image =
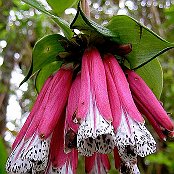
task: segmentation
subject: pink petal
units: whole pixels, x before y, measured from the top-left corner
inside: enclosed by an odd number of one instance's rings
[[[68,156],[64,151],[64,133],[65,117],[65,112],[63,112],[63,115],[62,113],[57,124],[52,135],[52,138],[50,148],[50,158],[51,162],[54,167],[61,167],[66,163]]]
[[[66,69],[61,69],[62,72],[63,70],[63,75],[57,84],[56,83],[49,98],[46,106],[41,120],[38,128],[38,132],[41,138],[46,138],[51,134],[55,127],[64,109],[68,98],[69,92],[71,85],[73,71],[69,69],[65,70]]]
[[[105,154],[94,153],[93,155],[89,157],[85,157],[85,169],[86,173],[94,174],[92,173],[96,172],[101,173],[103,174],[109,171],[111,167],[110,164],[108,156]]]
[[[89,96],[90,92],[90,82],[89,69],[88,65],[89,59],[88,61],[90,54],[89,56],[89,51],[87,50],[86,49],[83,55],[82,60],[81,77],[81,83],[80,96],[79,100],[78,109],[76,117],[76,119],[80,122],[84,121],[85,118],[88,112],[89,108],[90,94]]]
[[[16,146],[22,139],[28,130],[29,126],[31,126],[32,121],[34,117],[37,112],[39,107],[40,107],[40,105],[43,101],[47,91],[49,87],[50,83],[52,79],[52,76],[50,76],[46,81],[42,88],[40,92],[32,109],[31,112],[28,117],[22,128],[18,134],[12,146],[12,151]],[[32,133],[31,136],[33,133],[32,131]]]
[[[100,154],[101,162],[102,162],[104,167],[106,171],[108,171],[112,168],[111,167],[109,160],[108,155],[104,154]]]
[[[115,168],[118,169],[119,169],[121,165],[121,161],[118,151],[118,150],[116,146],[114,149],[114,154],[115,164]]]
[[[147,110],[143,104],[133,95],[134,100],[137,107],[142,114],[145,115],[155,130],[158,135],[162,140],[166,140],[166,137],[162,131],[161,127],[160,126],[153,117],[151,113]]]
[[[34,117],[27,131],[25,136],[25,140],[26,140],[32,136],[37,129],[43,116],[43,114],[45,110],[46,106],[47,108],[47,103],[49,102],[49,98],[52,93],[53,87],[54,89],[55,83],[56,85],[61,78],[64,72],[60,69],[53,77],[50,81],[49,83],[49,87],[48,87],[42,100],[42,102],[40,102],[38,108],[36,108],[36,112],[34,113]]]
[[[86,173],[90,173],[92,170],[95,164],[96,154],[95,152],[93,155],[88,157],[86,155],[85,158],[85,171]]]
[[[90,80],[91,84],[92,94],[96,102],[97,107],[100,113],[106,121],[111,122],[112,122],[112,116],[109,99],[108,96],[107,85],[106,80],[106,76],[104,67],[100,54],[96,48],[92,48],[88,50],[89,54],[89,58],[90,64],[89,63],[90,75]]]
[[[120,101],[116,87],[114,83],[113,78],[110,71],[108,66],[106,62],[104,62],[105,69],[106,73],[107,81],[108,88],[108,92],[111,108],[113,119],[112,125],[114,126],[115,131],[117,131],[117,129],[120,123],[121,117],[121,112],[122,114]]]
[[[72,84],[69,95],[68,99],[68,103],[66,113],[66,125],[65,127],[71,128],[75,133],[77,133],[79,125],[74,123],[73,121],[76,116],[78,107],[79,99],[80,95],[81,81],[81,74],[79,73],[76,77],[73,83]]]
[[[156,121],[166,129],[171,131],[174,130],[174,126],[172,121],[170,119],[166,112],[161,105],[153,93],[150,89],[146,84],[142,78],[133,71],[129,70],[127,70],[126,73],[128,76],[127,78],[132,92],[136,97],[148,111],[149,112],[151,113]]]
[[[105,57],[104,61],[108,66],[112,75],[113,79],[117,89],[119,97],[123,107],[129,115],[130,116],[136,121],[139,122],[144,122],[144,120],[140,113],[139,112],[133,100],[129,87],[129,85],[123,71],[122,70],[116,59],[113,55],[109,54],[107,55],[105,55]]]
[[[76,172],[78,165],[78,151],[76,149],[72,149],[74,150],[70,153],[72,153],[72,157],[71,162],[73,174],[76,174]]]

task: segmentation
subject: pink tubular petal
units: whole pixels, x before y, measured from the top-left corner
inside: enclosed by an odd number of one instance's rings
[[[57,84],[62,77],[64,72],[64,70],[63,72],[61,68],[56,74],[57,75],[51,76],[52,78],[49,83],[49,86],[45,93],[45,95],[42,101],[43,102],[40,102],[39,106],[34,114],[34,117],[30,125],[30,126],[27,131],[25,136],[25,140],[26,140],[31,137],[36,130],[37,130],[38,126],[39,125],[46,107],[47,107],[47,103],[50,96],[55,85],[56,84]]]
[[[80,96],[79,100],[78,109],[76,117],[76,119],[80,122],[84,121],[84,119],[85,119],[89,109],[90,93],[90,78],[89,73],[88,60],[90,55],[89,54],[88,50],[85,50],[84,54],[82,58],[82,62],[81,75],[81,83]]]
[[[102,60],[100,56],[100,54],[96,48],[91,48],[90,50],[89,48],[90,70],[90,77],[91,86],[93,97],[95,97],[97,107],[99,111],[105,120],[109,122],[112,122],[112,117],[110,105],[107,88],[106,78],[104,66]]]
[[[72,160],[71,158],[72,168],[73,174],[76,174],[76,172],[78,165],[78,151],[75,149],[73,149],[72,153],[71,151],[72,155]]]
[[[108,155],[104,154],[100,154],[101,159],[101,163],[102,162],[104,167],[107,172],[111,169],[111,166],[109,160]]]
[[[85,171],[86,173],[90,173],[92,170],[95,164],[96,154],[95,152],[93,155],[88,157],[86,155],[85,158]]]
[[[68,103],[66,113],[66,125],[65,127],[71,128],[76,134],[78,130],[78,126],[80,125],[74,123],[73,121],[76,116],[77,112],[78,105],[79,101],[80,94],[81,80],[81,74],[79,73],[76,77],[73,83],[72,84],[69,95],[68,99]]]
[[[170,119],[166,112],[161,105],[153,93],[150,89],[146,84],[142,78],[133,71],[127,69],[126,74],[129,76],[127,77],[131,90],[136,97],[148,111],[149,112],[153,115],[154,119],[163,127],[166,129],[171,131],[174,130],[174,125],[172,121]]]
[[[22,128],[18,134],[12,146],[12,151],[16,146],[22,139],[27,131],[28,131],[29,127],[30,126],[31,126],[32,121],[34,117],[37,112],[37,111],[40,106],[40,105],[43,101],[46,93],[49,87],[49,85],[52,79],[52,76],[50,76],[46,81],[42,88],[40,92],[32,109],[31,112],[28,117]]]
[[[114,149],[114,154],[115,164],[115,168],[118,169],[119,169],[121,165],[121,161],[118,151],[118,150],[116,146]]]
[[[66,163],[68,156],[69,155],[65,154],[64,149],[64,133],[65,117],[65,112],[62,113],[64,114],[61,114],[60,118],[56,126],[52,135],[52,138],[50,146],[50,158],[51,162],[54,167],[61,167]]]
[[[45,109],[41,120],[38,128],[38,132],[41,138],[46,138],[51,134],[55,127],[65,107],[67,100],[71,84],[72,78],[72,74],[73,74],[72,70],[68,69],[67,70],[63,69],[61,70],[64,72],[62,77],[56,85],[55,83],[54,89],[53,87],[52,93],[49,97],[47,104]]]
[[[122,111],[121,110],[121,106],[120,101],[117,90],[115,85],[110,71],[108,65],[104,62],[105,69],[106,73],[107,81],[108,88],[108,92],[111,108],[113,119],[112,125],[114,126],[115,131],[117,131],[117,129],[120,123]]]
[[[144,122],[144,120],[140,113],[139,112],[133,100],[130,89],[129,90],[129,85],[123,71],[122,70],[116,59],[113,55],[109,54],[108,54],[104,56],[104,61],[108,66],[112,75],[113,79],[117,89],[120,100],[121,104],[122,102],[123,107],[126,111],[135,121],[140,122]]]
[[[133,95],[134,100],[137,107],[142,114],[146,116],[150,123],[153,127],[158,135],[162,140],[166,140],[166,137],[162,131],[161,127],[160,126],[153,117],[151,113],[147,110],[141,102]]]

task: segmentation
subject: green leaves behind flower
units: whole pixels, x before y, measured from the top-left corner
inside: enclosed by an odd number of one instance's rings
[[[58,54],[65,51],[64,47],[62,46],[62,42],[67,39],[58,34],[53,34],[44,37],[37,42],[33,49],[32,56],[32,63],[29,71],[27,75],[21,83],[21,85],[26,81],[34,74],[38,71],[41,70],[40,73],[43,74],[43,73],[43,69],[46,65],[48,67],[50,63],[57,61],[59,61],[59,63],[57,65],[58,69],[59,68],[61,63],[58,58]],[[56,63],[54,66],[50,66],[50,68],[46,70],[49,71],[53,72],[55,69]],[[48,72],[44,73],[46,75],[48,75],[50,73]],[[39,74],[39,80],[41,82],[40,78],[41,78]],[[40,89],[40,87],[37,88]]]
[[[111,40],[121,43],[131,43],[132,45],[132,52],[126,56],[126,58],[130,64],[130,68],[134,69],[144,65],[145,64],[161,54],[170,49],[174,47],[174,44],[170,43],[163,39],[153,32],[135,20],[127,16],[114,16],[107,26],[112,32],[117,37],[112,37]]]
[[[159,55],[168,50],[172,48],[174,48],[174,44],[168,42],[144,26],[134,19],[128,16],[122,15],[118,15],[113,17],[106,27],[104,27],[87,18],[80,8],[80,6],[78,6],[78,11],[76,16],[74,20],[71,25],[70,25],[72,29],[78,29],[82,31],[83,31],[83,33],[91,34],[95,32],[113,41],[118,44],[126,44],[131,43],[132,45],[132,51],[130,54],[126,55],[126,58],[129,63],[130,68],[133,69],[139,68]]]
[[[35,86],[38,93],[39,93],[44,83],[50,75],[57,71],[61,66],[62,62],[60,61],[56,61],[52,62],[44,66],[38,73],[35,80]]]

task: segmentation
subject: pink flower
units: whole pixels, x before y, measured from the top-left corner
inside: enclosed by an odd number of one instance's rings
[[[167,136],[163,133],[164,131],[165,130],[169,132],[173,131],[174,130],[174,126],[173,122],[172,122],[164,109],[160,103],[151,90],[140,76],[133,71],[129,70],[126,70],[127,77],[133,97],[137,106],[142,114],[145,115],[154,128],[158,134],[160,138],[165,139],[166,137]]]
[[[85,170],[87,174],[107,174],[107,173],[110,169],[111,168],[108,156],[106,154],[102,154],[94,153],[93,155],[89,157],[85,157]]]
[[[112,120],[112,115],[108,96],[106,80],[105,72],[102,60],[98,51],[96,48],[90,48],[86,49],[82,58],[81,79],[81,85],[80,94],[76,118],[80,124],[78,131],[77,138],[77,145],[78,151],[82,154],[87,156],[91,156],[95,152],[103,153],[107,153],[111,152],[115,145],[115,137],[113,127],[111,124]]]
[[[61,117],[55,128],[53,133],[52,136],[50,147],[50,153],[49,166],[46,173],[51,174],[57,173],[70,174],[75,174],[76,172],[78,157],[78,153],[76,149],[73,149],[70,153],[66,154],[64,150],[65,146],[65,138],[64,134],[65,126],[65,111],[61,116]]]
[[[66,114],[65,131],[65,148],[66,152],[71,151],[71,149],[77,147],[77,134],[79,126],[79,124],[75,123],[74,124],[74,120],[76,116],[78,105],[80,95],[81,81],[81,73],[78,73],[75,79],[72,84],[69,95],[68,99],[68,103],[66,109]]]
[[[50,144],[52,133],[65,107],[67,100],[71,84],[72,74],[73,73],[71,68],[61,68],[55,75],[48,78],[41,91],[32,110],[19,134],[18,135],[13,145],[13,150],[7,162],[6,166],[6,170],[10,173],[14,173],[39,172],[44,171],[47,165],[48,161],[49,152]]]
[[[153,138],[148,130],[144,127],[144,121],[133,100],[131,92],[129,88],[129,85],[123,71],[122,70],[115,57],[110,54],[106,54],[104,58],[104,63],[106,74],[107,79],[108,91],[111,107],[113,118],[113,125],[115,129],[116,133],[116,144],[121,161],[133,168],[136,163],[137,159],[137,155],[143,157],[150,154],[155,152],[156,148],[156,144]]]

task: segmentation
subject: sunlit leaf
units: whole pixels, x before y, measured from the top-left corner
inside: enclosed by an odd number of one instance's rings
[[[53,34],[44,37],[38,41],[34,47],[32,55],[32,62],[31,67],[26,77],[25,78],[21,83],[22,84],[29,79],[31,75],[32,75],[36,72],[41,69],[46,65],[57,60],[57,57],[60,52],[64,52],[65,50],[63,46],[61,45],[61,41],[65,39],[65,38],[58,34]]]
[[[75,29],[75,28],[80,30],[84,33],[90,33],[91,35],[95,32],[113,41],[118,44],[124,44],[131,43],[132,45],[132,52],[125,57],[129,63],[129,67],[132,69],[135,69],[140,67],[147,63],[166,51],[172,48],[174,48],[174,44],[168,42],[144,26],[134,19],[128,16],[122,15],[114,16],[111,20],[106,27],[104,27],[87,18],[80,8],[80,6],[78,6],[78,11],[76,16],[71,25],[71,28]]]
[[[58,1],[54,0],[47,0],[48,4],[49,4],[56,14],[61,15],[63,14],[66,9],[71,7],[75,4],[76,4],[78,0],[66,0],[66,3],[65,0],[56,0]]]
[[[150,62],[138,69],[136,71],[144,80],[146,83],[151,89],[158,99],[160,98],[162,92],[163,84],[163,73],[162,68],[157,58],[155,59],[154,59]]]
[[[46,79],[52,74],[59,69],[62,63],[61,61],[56,61],[51,63],[49,64],[48,64],[41,69],[38,73],[35,81],[35,85],[37,92],[41,92],[40,91]]]
[[[58,24],[65,36],[66,37],[69,39],[72,38],[73,34],[73,32],[72,32],[68,23],[69,22],[67,22],[61,18],[55,15],[50,11],[46,10],[44,6],[39,1],[35,0],[21,0],[24,2],[30,5],[43,13],[48,15],[49,16]]]
[[[113,17],[107,26],[115,37],[112,37],[112,40],[121,44],[127,43],[131,43],[132,45],[132,53],[128,54],[126,58],[130,64],[130,67],[133,69],[137,68],[141,66],[150,61],[159,55],[172,48],[174,48],[174,44],[170,43],[163,39],[153,32],[147,28],[143,26],[133,18],[123,15]]]

